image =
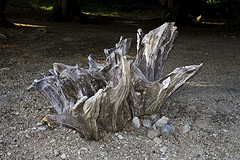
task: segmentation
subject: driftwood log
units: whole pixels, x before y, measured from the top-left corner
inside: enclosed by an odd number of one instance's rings
[[[178,34],[174,23],[166,23],[161,26],[151,31],[145,35],[140,28],[137,34],[137,53],[135,61],[131,60],[127,55],[130,49],[132,38],[121,38],[114,48],[104,50],[106,57],[106,64],[100,64],[94,61],[92,55],[88,56],[89,62],[89,68],[85,69],[78,66],[70,66],[59,63],[54,63],[53,67],[50,71],[51,75],[39,80],[35,80],[27,90],[36,90],[43,94],[50,102],[57,112],[57,115],[48,115],[42,119],[50,125],[60,123],[72,127],[79,131],[86,140],[100,140],[100,130],[112,131],[114,132],[123,129],[126,123],[134,117],[148,115],[158,112],[168,97],[188,79],[196,73],[202,64],[198,65],[194,65],[177,68],[165,77],[161,77],[165,61],[173,46],[173,42]]]

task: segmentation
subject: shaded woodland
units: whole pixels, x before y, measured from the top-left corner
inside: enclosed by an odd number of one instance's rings
[[[20,1],[14,0],[10,1],[4,0],[0,0],[0,26],[12,26],[12,23],[9,22],[6,17],[6,14],[10,14],[14,15],[15,10],[22,10],[31,16],[33,12],[40,16],[44,14],[48,15],[46,19],[50,21],[57,21],[62,22],[77,21],[83,23],[91,23],[96,22],[91,19],[97,18],[91,15],[98,15],[98,17],[103,15],[106,17],[110,16],[111,18],[118,17],[126,17],[131,16],[131,18],[137,17],[140,15],[148,14],[150,19],[152,15],[145,11],[151,10],[153,14],[157,15],[161,14],[160,18],[162,22],[176,22],[176,25],[189,25],[198,23],[204,21],[222,22],[232,29],[239,29],[240,15],[238,10],[240,6],[239,0],[198,0],[194,1],[186,0],[142,0],[138,1],[134,0],[124,1],[116,0],[112,1],[108,0],[102,0],[98,1],[94,0],[46,0],[42,1],[36,0],[24,1],[26,0]],[[153,15],[152,18],[156,18]]]

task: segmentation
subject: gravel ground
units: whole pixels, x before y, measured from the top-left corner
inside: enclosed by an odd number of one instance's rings
[[[76,131],[60,125],[50,128],[40,122],[46,114],[54,114],[54,110],[47,100],[37,92],[26,92],[26,88],[32,83],[34,79],[39,79],[48,74],[48,69],[50,69],[53,62],[59,62],[71,65],[79,64],[83,66],[87,66],[87,56],[92,52],[101,63],[104,59],[103,49],[112,47],[118,40],[121,35],[125,37],[133,37],[135,44],[137,25],[100,25],[60,24],[37,22],[30,22],[36,26],[24,26],[11,29],[0,29],[0,107],[1,111],[0,138],[0,159],[81,159],[142,159],[146,160],[169,159],[240,159],[240,132],[239,128],[240,112],[240,40],[228,34],[222,28],[180,28],[178,38],[172,51],[169,56],[165,69],[165,74],[180,66],[203,63],[204,64],[197,74],[175,92],[167,101],[158,114],[159,118],[165,116],[169,118],[169,123],[177,129],[170,136],[148,136],[154,130],[142,126],[138,129],[133,128],[130,122],[123,131],[116,133],[103,132],[101,141],[84,141]],[[146,32],[156,26],[144,25],[142,29]],[[184,125],[190,126],[190,130],[182,133]],[[134,44],[130,54],[134,54],[136,45]],[[42,26],[46,29],[46,33],[37,27]],[[28,22],[22,19],[21,23]]]

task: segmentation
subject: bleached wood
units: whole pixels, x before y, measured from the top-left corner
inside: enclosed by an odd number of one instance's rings
[[[145,35],[140,28],[137,34],[137,53],[136,60],[133,62],[127,55],[129,51],[132,39],[121,37],[119,41],[114,48],[104,50],[106,57],[106,64],[100,64],[95,62],[92,55],[88,56],[89,62],[89,69],[85,69],[78,66],[70,66],[59,63],[53,63],[53,69],[49,71],[52,75],[39,80],[35,80],[28,89],[36,90],[43,94],[50,102],[58,113],[57,115],[47,115],[43,120],[48,122],[49,125],[61,123],[76,129],[86,140],[100,140],[100,130],[117,131],[123,129],[127,122],[136,116],[140,116],[149,115],[160,111],[161,107],[169,96],[187,80],[197,72],[202,65],[194,65],[177,68],[165,77],[161,78],[161,74],[163,70],[165,61],[172,47],[177,34],[176,28],[173,23],[166,23],[161,26],[151,31]]]

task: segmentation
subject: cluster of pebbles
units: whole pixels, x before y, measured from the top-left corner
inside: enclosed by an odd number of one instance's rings
[[[138,117],[134,117],[132,121],[132,124],[134,128],[140,128],[142,123],[143,128],[144,127],[149,128],[149,130],[147,134],[147,137],[154,140],[154,142],[158,144],[162,143],[162,139],[166,139],[170,136],[176,136],[177,133],[174,131],[176,131],[175,127],[171,124],[169,124],[169,118],[164,116],[159,119],[158,120],[159,114],[152,114],[149,119],[144,119],[141,123],[140,119]],[[190,131],[190,127],[188,123],[184,125],[181,130],[181,133],[185,133]]]
[[[147,133],[147,137],[153,140],[155,143],[160,144],[161,144],[163,140],[161,139],[167,139],[169,136],[176,137],[178,136],[179,132],[177,132],[175,126],[169,123],[169,118],[164,116],[163,116],[160,118],[159,119],[160,115],[158,114],[153,114],[147,119],[143,119],[141,123],[141,121],[138,117],[134,117],[132,121],[132,126],[135,128],[140,128],[141,126],[145,127],[149,129]],[[187,123],[181,128],[180,133],[186,133],[190,131],[191,126]]]
[[[80,137],[77,131],[67,128],[62,125],[58,125],[50,129],[44,122],[38,122],[33,129],[34,131],[42,133],[52,131],[59,131],[59,134],[64,131],[70,134],[74,137],[78,135],[77,141],[81,141],[79,147],[74,154],[70,154],[55,149],[52,152],[53,157],[63,159],[74,159],[73,156],[77,159],[130,159],[146,159],[144,160],[153,159],[167,159],[169,158],[167,154],[169,149],[166,144],[170,142],[170,141],[175,142],[177,141],[176,137],[180,134],[189,132],[190,128],[189,124],[184,125],[181,129],[175,128],[173,124],[170,123],[170,119],[163,115],[160,119],[160,114],[154,114],[149,117],[145,119],[136,117],[133,118],[131,123],[128,123],[126,127],[123,131],[114,133],[109,132],[105,132],[101,133],[102,138],[99,142],[93,141],[86,141]],[[69,141],[73,140],[68,135],[65,140]],[[56,143],[56,139],[52,139],[49,143]],[[58,147],[63,148],[63,145]]]

